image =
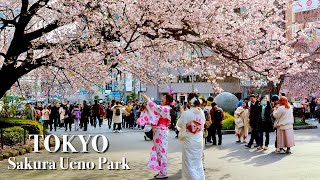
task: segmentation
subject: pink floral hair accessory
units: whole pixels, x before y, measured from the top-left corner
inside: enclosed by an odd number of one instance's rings
[[[169,104],[173,106],[177,103],[175,101],[174,101]]]

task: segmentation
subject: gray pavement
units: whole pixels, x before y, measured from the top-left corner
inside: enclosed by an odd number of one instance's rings
[[[223,135],[223,146],[218,146],[206,145],[205,154],[206,179],[211,180],[222,180],[226,179],[235,180],[269,180],[273,178],[281,179],[306,180],[316,180],[320,178],[320,155],[319,151],[320,147],[320,129],[313,129],[309,130],[301,130],[295,131],[296,146],[292,150],[292,155],[287,155],[273,154],[275,134],[271,133],[271,143],[268,151],[258,151],[255,149],[246,149],[243,144],[236,144],[234,135]],[[107,167],[103,170],[64,170],[59,169],[55,170],[8,170],[9,164],[7,160],[0,162],[0,180],[13,179],[90,179],[105,179],[110,180],[125,179],[132,180],[130,179],[145,180],[152,179],[155,172],[148,169],[147,164],[149,157],[149,152],[152,145],[152,141],[145,141],[143,138],[144,132],[137,130],[126,130],[125,128],[123,133],[113,133],[104,124],[101,129],[90,127],[88,131],[67,132],[60,130],[54,133],[58,135],[65,134],[89,134],[94,135],[99,134],[103,134],[108,137],[110,144],[110,148],[106,153],[102,154],[97,153],[90,150],[90,153],[49,153],[45,150],[40,153],[31,153],[24,156],[17,157],[17,160],[24,160],[24,157],[29,157],[34,161],[55,161],[59,162],[59,157],[68,157],[72,160],[79,161],[93,161],[97,163],[99,157],[105,157],[112,161],[117,161],[122,159],[122,157],[126,157],[131,170],[107,170]],[[175,137],[175,133],[171,131],[169,139],[169,179],[175,180],[181,178],[181,144]],[[79,141],[74,141],[75,147],[81,148]]]

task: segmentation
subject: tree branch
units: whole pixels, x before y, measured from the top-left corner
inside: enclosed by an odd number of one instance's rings
[[[27,41],[31,41],[40,37],[44,34],[48,33],[58,28],[59,27],[58,22],[58,20],[55,20],[55,21],[51,23],[44,27],[30,33],[27,33],[25,36],[25,37]]]

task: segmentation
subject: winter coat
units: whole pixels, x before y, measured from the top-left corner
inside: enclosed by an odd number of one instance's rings
[[[122,118],[124,110],[122,106],[120,105],[115,105],[110,109],[113,111],[112,122],[113,123],[122,123]],[[120,115],[118,116],[116,116],[116,110],[119,109],[120,109]]]
[[[250,113],[249,118],[250,122],[249,123],[251,127],[252,128],[256,129],[258,126],[258,124],[261,119],[261,113],[262,109],[261,105],[259,101],[256,101],[255,103],[250,106]]]

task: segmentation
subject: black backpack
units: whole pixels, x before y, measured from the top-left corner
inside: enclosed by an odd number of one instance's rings
[[[117,108],[115,114],[116,116],[120,116],[121,113],[119,108]]]
[[[223,118],[223,113],[221,109],[216,109],[218,110],[215,110],[213,114],[214,116],[214,121],[219,123],[220,122],[222,121],[224,117]]]

